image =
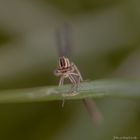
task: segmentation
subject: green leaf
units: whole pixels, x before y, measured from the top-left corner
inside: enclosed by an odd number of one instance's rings
[[[78,91],[75,96],[71,96],[73,95],[69,93],[71,86],[69,85],[65,85],[60,87],[56,86],[37,87],[35,88],[18,89],[6,90],[0,91],[0,103],[8,103],[27,102],[45,101],[62,100],[63,98],[71,100],[75,99],[94,98],[102,98],[106,97],[121,98],[128,98],[132,99],[132,98],[136,99],[139,98],[140,100],[140,80],[97,80],[99,81],[95,81],[85,82],[81,83],[79,88]]]

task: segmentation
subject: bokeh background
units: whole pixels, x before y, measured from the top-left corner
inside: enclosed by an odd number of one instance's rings
[[[58,85],[58,78],[53,75],[53,71],[56,66],[58,56],[55,32],[57,27],[62,25],[65,22],[69,23],[72,29],[71,39],[72,49],[71,55],[72,59],[78,66],[84,78],[85,79],[90,80],[110,78],[120,78],[131,79],[140,78],[140,1],[136,0],[74,0],[76,1],[68,0],[0,0],[0,89],[12,89],[53,85]],[[134,137],[140,140],[140,104],[138,100],[105,98],[106,99],[95,99],[97,104],[103,115],[103,121],[99,126],[93,125],[81,101],[80,100],[66,101],[64,108],[61,108],[62,101],[29,103],[0,104],[0,140],[78,140],[111,140],[118,136]]]

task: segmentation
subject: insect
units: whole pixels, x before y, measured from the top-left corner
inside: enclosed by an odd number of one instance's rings
[[[70,42],[70,36],[69,38],[70,32],[69,27],[66,23],[59,31],[58,29],[56,33],[57,37],[57,44],[59,55],[59,57],[57,67],[54,72],[55,75],[60,77],[59,83],[59,87],[60,86],[64,84],[64,79],[68,78],[72,84],[72,87],[69,92],[70,93],[68,94],[73,96],[77,94],[78,90],[78,88],[80,84],[83,80],[83,79],[79,70],[76,65],[72,62],[70,60],[68,56],[69,56],[70,51],[71,47]],[[92,99],[88,98],[84,99],[83,98],[83,102],[93,121],[94,122],[100,122],[102,116],[95,103]],[[64,106],[64,98],[63,100],[62,107]]]
[[[59,86],[63,85],[65,77],[66,78],[68,78],[71,82],[73,85],[73,86],[70,92],[72,94],[70,95],[75,95],[75,93],[77,90],[80,83],[81,81],[82,83],[83,79],[80,72],[77,67],[73,62],[70,62],[70,61],[67,57],[63,56],[61,57],[59,57],[58,64],[58,65],[54,73],[56,76],[60,76]]]
[[[57,67],[54,72],[55,75],[60,77],[59,84],[59,86],[63,85],[64,81],[64,79],[68,78],[72,84],[72,88],[71,88],[69,93],[71,93],[68,95],[76,95],[77,90],[78,92],[78,87],[81,81],[82,83],[83,79],[79,70],[76,65],[72,62],[70,61],[69,57],[70,51],[71,53],[70,34],[70,26],[68,24],[64,24],[63,27],[58,29],[56,33],[57,41],[57,46],[59,54],[59,57]]]

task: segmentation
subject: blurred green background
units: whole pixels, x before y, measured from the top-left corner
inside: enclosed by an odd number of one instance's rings
[[[58,57],[55,32],[56,28],[66,22],[70,24],[72,28],[72,59],[78,66],[85,80],[89,80],[111,78],[124,78],[128,79],[140,78],[140,1],[136,0],[74,0],[76,1],[68,0],[0,0],[0,89],[11,89],[33,87],[52,85],[57,85],[59,79],[53,75],[53,70],[55,69]],[[138,100],[114,99],[106,98],[104,99],[96,99],[97,104],[102,113],[104,118],[102,123],[99,126],[93,125],[81,101],[77,100],[71,101],[66,101],[64,108],[61,108],[61,101],[53,102],[3,104],[0,104],[0,140],[79,140],[111,140],[118,136],[135,137],[140,140],[140,104]]]

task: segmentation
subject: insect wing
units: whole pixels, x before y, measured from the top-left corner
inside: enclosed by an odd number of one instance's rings
[[[58,28],[56,32],[56,36],[57,42],[56,41],[57,45],[59,54],[59,57],[64,56],[65,56],[69,57],[71,50],[71,46],[70,41],[71,43],[70,36],[70,28],[68,24],[64,24],[63,27]]]

